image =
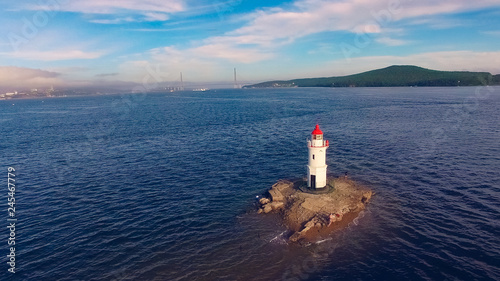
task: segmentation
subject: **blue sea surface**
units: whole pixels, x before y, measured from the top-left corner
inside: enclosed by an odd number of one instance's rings
[[[4,174],[4,219],[0,245],[2,280],[500,280],[500,87],[455,87],[450,88],[316,88],[215,90],[207,92],[183,92],[0,101],[0,164]],[[305,177],[307,157],[306,141],[317,122],[331,144],[326,156],[329,176],[338,176],[348,172],[350,177],[373,190],[375,195],[365,211],[346,228],[317,243],[299,245],[286,243],[286,228],[276,215],[256,215],[255,200],[279,179]],[[7,174],[7,167],[14,167],[16,180],[16,274],[8,273]]]

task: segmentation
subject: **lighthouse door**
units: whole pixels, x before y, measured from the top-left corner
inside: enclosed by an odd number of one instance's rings
[[[316,177],[315,175],[311,175],[311,188],[316,188]]]

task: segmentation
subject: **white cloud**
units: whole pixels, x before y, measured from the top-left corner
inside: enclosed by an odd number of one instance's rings
[[[60,74],[55,72],[52,72],[44,70],[9,66],[0,66],[0,86],[5,87],[17,87],[21,85],[24,87],[39,87],[62,84],[62,80],[59,78]]]
[[[334,45],[330,43],[320,43],[315,47],[308,51],[308,54],[315,55],[326,55],[339,54],[342,53],[338,50],[336,50],[335,45]]]
[[[382,32],[381,27],[377,24],[373,24],[373,23],[371,24],[362,24],[355,27],[351,30],[352,32],[359,33],[364,33],[371,34],[380,33]]]
[[[27,60],[44,61],[57,61],[64,60],[87,59],[95,59],[100,57],[104,54],[100,52],[86,52],[79,50],[54,50],[50,51],[29,51],[6,53],[0,53],[0,56],[6,56],[21,59]]]
[[[466,0],[443,0],[438,3],[430,0],[415,1],[359,0],[345,1],[307,0],[295,1],[293,7],[286,10],[282,8],[275,8],[258,11],[246,16],[250,21],[247,25],[226,34],[225,42],[231,40],[236,44],[251,43],[267,46],[274,44],[289,43],[298,38],[317,33],[328,31],[346,31],[358,33],[382,33],[385,29],[389,30],[391,23],[405,18],[409,18],[474,10],[494,6],[500,6],[499,1],[487,0],[478,0],[473,2]]]
[[[100,18],[88,20],[93,23],[104,24],[118,24],[134,22],[140,22],[145,21],[149,22],[158,21],[165,21],[169,19],[169,18],[168,14],[147,12],[142,15],[137,17],[130,16],[122,17],[118,17],[110,19],[104,18],[106,19],[98,19]]]
[[[61,2],[61,4],[57,6],[58,10],[72,12],[96,14],[114,14],[126,11],[151,12],[164,13],[171,13],[180,12],[185,9],[185,4],[183,0],[122,0],[118,1],[114,0],[89,0],[85,1],[67,1]],[[27,6],[33,9],[40,9],[40,5]],[[54,5],[48,7],[54,8]]]
[[[380,37],[374,40],[377,42],[385,45],[392,46],[399,46],[408,44],[410,42],[404,40],[396,39],[388,37]]]
[[[131,17],[126,17],[122,18],[106,19],[93,19],[89,21],[93,23],[104,24],[119,24],[127,22],[133,22],[137,21],[137,20]]]
[[[299,0],[285,7],[262,9],[242,16],[241,20],[248,22],[241,27],[221,35],[207,38],[192,43],[191,47],[183,49],[172,46],[152,50],[145,60],[151,63],[165,65],[171,70],[188,69],[201,79],[217,77],[216,72],[227,68],[228,63],[239,63],[250,64],[277,58],[281,47],[292,43],[300,38],[324,32],[341,31],[356,33],[369,33],[378,43],[390,46],[399,46],[411,43],[411,41],[396,39],[393,35],[401,35],[405,31],[393,23],[405,19],[427,19],[432,16],[481,9],[487,7],[500,6],[499,1],[481,0],[471,2],[467,0],[443,0],[437,5],[435,1],[427,0],[418,1],[402,0],[398,1],[373,0],[330,1],[325,0]],[[363,65],[365,69],[372,69],[372,62],[378,66],[409,63],[431,67],[451,66],[447,69],[462,69],[474,65],[471,58],[469,65],[455,62],[464,62],[454,53],[437,53],[445,58],[439,63],[439,55],[427,60],[425,56],[403,57],[378,57],[351,59],[352,65]],[[483,59],[484,63],[480,67],[492,66],[491,60],[486,60],[477,53],[473,57]],[[342,65],[346,62],[342,60],[335,62]],[[130,62],[122,65],[122,67],[135,63]],[[353,67],[345,64],[346,70]]]
[[[346,31],[356,33],[385,34],[376,41],[386,45],[397,46],[406,44],[410,42],[392,38],[388,34],[402,32],[400,28],[392,28],[390,24],[401,19],[455,12],[468,11],[493,6],[500,6],[499,1],[485,0],[479,0],[472,2],[464,0],[445,0],[437,4],[433,1],[427,0],[418,1],[356,0],[349,1],[299,0],[287,9],[281,8],[272,8],[265,10],[260,10],[244,16],[249,22],[244,26],[220,36],[208,38],[202,41],[199,47],[194,48],[207,56],[225,58],[233,61],[250,62],[271,58],[273,52],[282,46],[293,42],[299,38],[318,33],[330,31]],[[244,57],[253,55],[255,59],[245,59]],[[249,49],[253,46],[254,50]]]
[[[23,91],[28,90],[31,88],[47,88],[52,86],[57,87],[93,87],[121,88],[130,91],[136,84],[119,80],[110,80],[107,78],[113,78],[119,75],[112,73],[94,74],[89,76],[88,79],[84,79],[80,76],[76,79],[72,79],[73,77],[68,77],[67,73],[82,72],[86,72],[90,69],[79,67],[71,67],[59,68],[57,72],[46,70],[21,67],[7,66],[0,66],[0,89],[4,91]]]
[[[119,1],[113,0],[89,0],[85,1],[55,1],[51,1],[46,5],[25,5],[27,9],[37,10],[42,9],[56,11],[72,12],[93,15],[98,17],[90,19],[91,22],[105,24],[114,24],[126,22],[155,21],[165,21],[169,19],[169,14],[181,12],[186,10],[186,5],[184,0],[123,0]],[[112,16],[114,18],[106,18]]]
[[[228,60],[228,61],[244,63],[252,63],[271,58],[273,55],[270,53],[265,53],[257,49],[253,48],[240,48],[233,46],[229,44],[209,44],[203,46],[187,50],[191,56],[196,56],[202,58],[220,58]]]
[[[167,14],[163,13],[148,12],[144,14],[146,16],[145,20],[148,21],[165,21],[169,19],[169,17]]]
[[[495,36],[500,36],[500,30],[491,30],[489,31],[482,31],[481,33],[488,35]]]
[[[179,72],[184,71],[186,81],[195,79],[199,81],[216,81],[230,79],[232,67],[228,67],[228,63],[251,63],[271,58],[272,54],[258,51],[252,48],[235,48],[229,45],[212,45],[208,44],[199,47],[195,47],[183,50],[173,47],[167,47],[152,49],[147,55],[146,59],[131,60],[123,63],[120,67],[121,78],[130,80],[141,83],[142,79],[147,79],[151,80],[151,72],[159,72],[160,82],[167,81],[175,81],[179,79]]]
[[[454,19],[449,19],[438,17],[419,17],[409,22],[409,25],[424,25],[432,29],[447,29],[459,27],[465,25],[465,22],[456,20]]]

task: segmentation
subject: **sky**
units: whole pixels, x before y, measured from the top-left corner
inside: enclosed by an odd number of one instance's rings
[[[0,0],[0,88],[22,88],[106,86],[133,87],[138,84],[151,89],[159,82],[179,85],[181,72],[186,83],[194,82],[211,86],[221,82],[232,85],[234,67],[240,84],[280,79],[339,76],[395,65],[414,65],[439,70],[485,71],[500,75],[500,0],[328,0],[280,0],[276,1],[250,0],[96,0],[76,1],[64,0],[10,1]]]

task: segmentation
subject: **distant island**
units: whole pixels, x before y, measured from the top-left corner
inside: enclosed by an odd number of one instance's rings
[[[438,71],[410,65],[395,65],[389,67],[346,76],[296,79],[284,81],[271,81],[250,85],[244,86],[244,88],[264,88],[287,87],[408,87],[415,86],[424,87],[432,86],[479,86],[500,85],[500,74],[494,75],[488,72],[447,71]]]

